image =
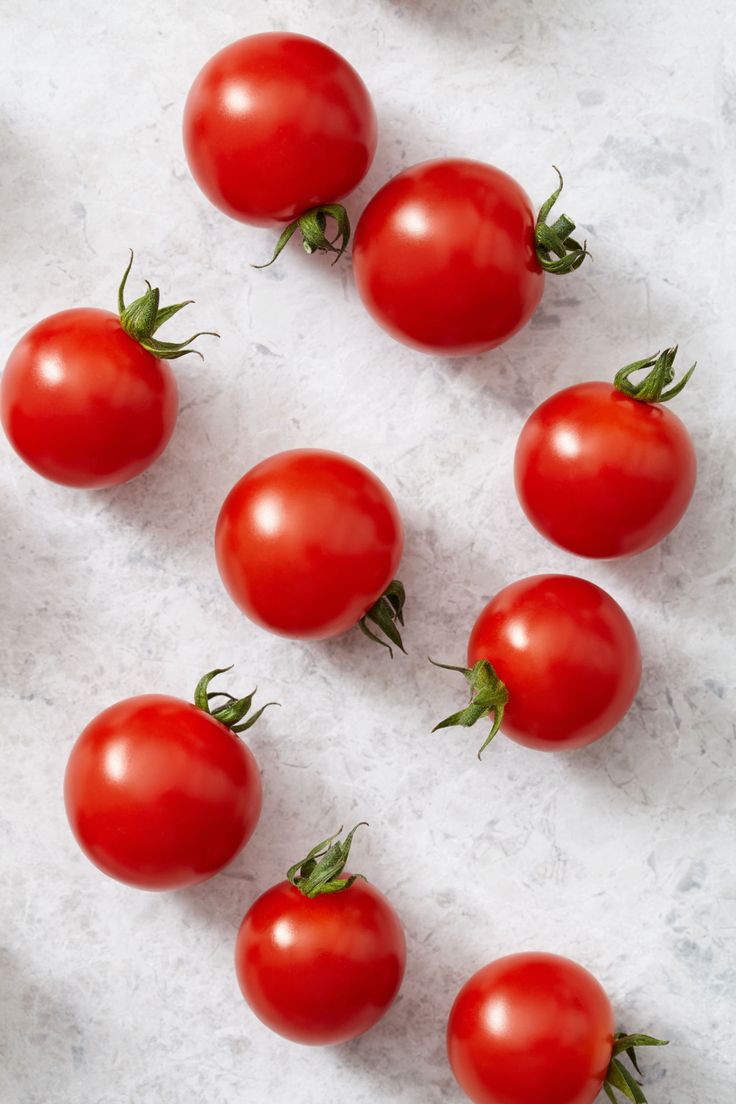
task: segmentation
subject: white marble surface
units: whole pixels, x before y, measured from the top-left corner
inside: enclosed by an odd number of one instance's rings
[[[137,249],[136,275],[158,281],[166,299],[196,296],[189,324],[220,329],[222,341],[176,366],[182,401],[177,431],[165,457],[139,480],[111,492],[79,493],[43,482],[1,444],[2,753],[0,792],[0,1100],[5,1104],[345,1104],[460,1102],[444,1056],[443,1025],[457,986],[479,965],[503,952],[537,947],[571,955],[593,970],[611,993],[622,1025],[668,1036],[670,1050],[644,1057],[651,1104],[726,1104],[734,1092],[734,869],[733,615],[734,219],[736,71],[726,52],[736,33],[730,4],[684,0],[447,0],[224,0],[220,3],[0,0],[0,299],[0,363],[29,324],[58,309],[83,304],[111,306],[129,245]],[[312,32],[348,55],[373,92],[382,130],[376,163],[349,207],[354,215],[389,174],[428,155],[459,154],[488,159],[515,174],[538,203],[548,194],[557,162],[569,181],[565,206],[587,230],[596,262],[568,280],[549,280],[543,306],[527,330],[495,354],[447,363],[402,349],[374,327],[357,300],[349,269],[291,251],[272,271],[254,272],[246,263],[267,256],[273,236],[231,222],[208,205],[187,174],[180,143],[180,112],[191,78],[213,51],[238,36],[270,27]],[[188,695],[202,670],[230,662],[284,708],[270,712],[249,741],[263,769],[266,805],[255,839],[227,873],[190,891],[154,896],[124,888],[98,874],[72,843],[61,800],[62,775],[70,744],[89,718],[115,699],[146,690]],[[260,457],[296,444],[333,447],[366,461],[393,488],[406,522],[407,657],[391,662],[358,635],[316,646],[278,640],[252,628],[226,599],[214,566],[210,537],[219,504],[234,480]],[[685,521],[665,544],[629,562],[588,565],[546,545],[521,516],[512,488],[512,450],[525,414],[552,390],[583,378],[607,378],[618,366],[674,341],[701,366],[676,407],[693,432],[700,463],[699,489]],[[470,623],[486,598],[508,581],[543,569],[579,572],[608,588],[629,612],[640,635],[645,667],[638,702],[616,732],[593,748],[548,758],[500,739],[479,766],[474,734],[428,732],[457,699],[455,678],[430,669],[424,656],[461,657]],[[255,1022],[239,996],[231,963],[235,930],[249,902],[325,831],[361,818],[372,823],[358,843],[360,866],[400,909],[409,937],[408,973],[399,1002],[376,1030],[348,1046],[320,1051],[288,1045]]]

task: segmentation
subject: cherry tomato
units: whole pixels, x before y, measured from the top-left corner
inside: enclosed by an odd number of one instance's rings
[[[234,601],[253,621],[273,632],[292,637],[319,639],[339,635],[357,624],[375,639],[365,620],[366,616],[400,648],[402,644],[394,621],[402,622],[403,588],[394,578],[403,550],[403,531],[395,502],[384,485],[369,470],[352,459],[333,452],[306,449],[281,452],[261,462],[239,480],[225,500],[217,522],[215,541],[217,562],[223,581]]]
[[[358,290],[371,316],[396,339],[422,351],[447,356],[462,356],[483,352],[507,340],[528,322],[542,297],[545,270],[562,274],[579,266],[587,251],[569,236],[575,225],[565,216],[549,228],[545,220],[563,185],[548,199],[536,221],[529,198],[512,178],[495,167],[471,160],[447,159],[426,162],[409,168],[388,182],[372,199],[358,223],[353,248],[353,267]]]
[[[471,724],[493,712],[494,726],[481,752],[499,728],[511,739],[530,748],[549,751],[581,747],[599,739],[617,725],[632,704],[640,682],[641,662],[636,633],[621,607],[601,588],[583,579],[565,575],[538,575],[518,581],[501,590],[482,610],[470,634],[466,668],[449,668],[463,672],[474,694],[470,705],[443,721],[436,728]]]
[[[184,144],[189,166],[199,186],[212,203],[233,218],[256,225],[293,222],[312,209],[328,208],[353,190],[366,174],[375,153],[377,137],[376,117],[368,91],[356,71],[339,54],[321,42],[302,35],[277,32],[252,35],[228,45],[206,64],[191,87],[184,113]],[[308,224],[300,224],[307,249],[328,247],[324,241],[309,239]]]
[[[227,865],[245,845],[255,828],[261,811],[261,782],[255,758],[237,735],[259,719],[262,709],[244,721],[253,697],[226,699],[225,704],[210,712],[207,687],[218,671],[211,672],[201,680],[195,695],[197,705],[164,695],[144,695],[124,700],[103,711],[85,728],[72,749],[67,766],[64,791],[67,814],[74,836],[87,857],[109,876],[136,887],[152,890],[175,889],[205,880]]]
[[[592,1104],[605,1083],[612,1099],[614,1090],[635,1080],[617,1056],[633,1052],[634,1047],[666,1045],[650,1036],[614,1034],[614,1016],[608,997],[597,980],[577,963],[559,956],[541,953],[520,953],[498,959],[475,973],[460,990],[448,1018],[447,1041],[449,1061],[459,1085],[475,1104]],[[637,1082],[638,1095],[626,1097],[646,1102]]]
[[[126,309],[122,298],[130,263],[119,290],[120,317],[100,309],[80,308],[56,313],[33,326],[12,350],[3,375],[0,396],[2,424],[13,448],[30,467],[49,480],[70,486],[90,488],[109,487],[131,479],[151,465],[164,450],[175,428],[179,397],[175,378],[166,361],[191,352],[188,343],[162,342],[153,336],[161,324],[182,306],[159,308],[159,289],[150,289]]]
[[[236,970],[243,996],[257,1017],[272,1030],[293,1041],[310,1045],[340,1044],[365,1032],[383,1017],[395,999],[403,977],[406,953],[404,933],[397,915],[385,897],[365,880],[347,875],[340,879],[352,837],[352,831],[343,844],[333,844],[334,836],[313,848],[306,860],[291,869],[288,880],[276,884],[256,900],[243,919],[236,941]],[[308,876],[297,871],[318,860]]]
[[[628,366],[619,373],[615,387],[601,381],[575,385],[551,396],[532,413],[520,435],[515,456],[515,475],[518,497],[529,520],[549,540],[576,554],[592,557],[614,557],[638,553],[661,541],[679,523],[692,497],[696,479],[696,459],[691,439],[682,422],[661,403],[680,391],[690,374],[667,394],[661,388],[673,379],[672,364],[677,349],[668,349],[656,357]],[[631,370],[652,366],[653,371],[639,388],[624,388]]]

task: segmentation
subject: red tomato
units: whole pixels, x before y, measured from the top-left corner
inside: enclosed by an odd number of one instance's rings
[[[461,989],[450,1012],[447,1033],[448,1057],[458,1083],[472,1101],[483,1104],[592,1104],[601,1089],[612,1057],[614,1037],[614,1017],[609,1001],[598,981],[578,964],[556,955],[531,953],[506,956],[477,971]]]
[[[158,309],[159,291],[151,288],[126,309],[122,297],[130,263],[119,291],[120,317],[100,309],[82,308],[60,312],[39,322],[22,338],[11,353],[2,378],[0,406],[3,427],[13,448],[31,468],[54,482],[77,487],[94,488],[109,487],[133,478],[151,465],[164,450],[175,427],[178,405],[177,383],[166,361],[191,351],[183,344],[161,342],[153,336],[160,325],[183,305]]]
[[[164,695],[145,695],[123,700],[100,713],[83,731],[70,753],[65,779],[65,804],[71,828],[83,852],[106,874],[130,885],[151,890],[180,888],[207,879],[228,864],[249,840],[261,811],[261,782],[255,758],[235,733],[251,726],[262,710],[240,725],[253,697],[230,701],[208,713],[207,686],[213,671],[198,686],[198,705]]]
[[[376,117],[369,94],[359,75],[338,53],[319,41],[300,35],[280,32],[253,35],[226,46],[206,64],[191,87],[184,113],[184,145],[191,172],[210,201],[231,217],[256,225],[292,222],[311,209],[328,206],[351,192],[364,177],[374,156],[377,137]]]
[[[641,552],[662,540],[679,523],[691,499],[696,482],[696,460],[691,438],[681,421],[660,403],[671,395],[658,394],[659,401],[644,401],[604,382],[589,382],[564,389],[545,401],[532,413],[521,433],[516,450],[515,475],[518,496],[525,513],[534,526],[551,541],[576,554],[592,557],[617,557]],[[675,357],[672,349],[638,366],[657,366]]]
[[[586,251],[569,237],[575,225],[565,216],[550,228],[544,221],[560,191],[556,190],[536,221],[529,198],[510,176],[491,166],[470,160],[446,159],[426,162],[405,170],[385,185],[372,199],[358,223],[353,248],[353,264],[357,288],[369,313],[392,337],[422,351],[447,356],[464,356],[485,351],[503,343],[528,322],[539,303],[544,289],[544,269],[554,272],[570,271],[581,263]],[[553,247],[563,256],[550,259],[549,234],[554,234]]]
[[[471,631],[468,647],[468,669],[453,668],[464,672],[475,694],[470,706],[441,723],[437,728],[458,724],[468,726],[492,711],[494,716],[493,736],[499,725],[506,736],[528,747],[548,751],[580,747],[598,740],[618,724],[632,703],[640,683],[641,663],[636,633],[621,607],[601,588],[583,579],[565,575],[540,575],[523,579],[504,588],[483,609]]]
[[[244,917],[236,942],[236,970],[243,996],[257,1017],[270,1029],[297,1043],[319,1045],[342,1043],[365,1032],[382,1018],[396,997],[402,981],[406,957],[405,939],[399,918],[385,897],[363,879],[336,881],[343,867],[327,871],[328,889],[320,888],[320,865],[311,877],[311,889],[300,888],[305,879],[294,876],[300,864],[289,872],[291,878],[272,887],[256,900]],[[311,851],[311,857],[330,846],[330,839]],[[329,860],[335,847],[325,853]],[[349,836],[346,845],[336,845],[349,850]]]
[[[342,634],[368,616],[396,643],[401,646],[392,618],[402,622],[403,587],[398,595],[392,582],[403,552],[403,531],[395,502],[386,488],[366,467],[340,454],[318,450],[292,450],[265,459],[240,479],[226,498],[217,521],[215,541],[217,562],[223,581],[234,601],[252,620],[271,631],[291,637],[320,639]]]
[[[448,1056],[454,1074],[462,1089],[475,1104],[593,1104],[604,1084],[611,1099],[615,1088],[631,1099],[646,1102],[638,1083],[617,1056],[626,1052],[631,1058],[635,1047],[667,1045],[651,1036],[614,1034],[614,1017],[608,997],[596,979],[578,964],[566,958],[544,953],[525,953],[506,956],[482,968],[461,988],[450,1013],[447,1031]],[[626,1094],[623,1083],[638,1090],[638,1095]]]
[[[169,365],[148,352],[122,329],[117,316],[105,310],[82,308],[60,312],[39,322],[22,338],[11,353],[2,379],[2,423],[12,447],[30,467],[46,478],[70,486],[93,488],[113,486],[140,474],[163,452],[174,430],[178,406],[177,384]]]

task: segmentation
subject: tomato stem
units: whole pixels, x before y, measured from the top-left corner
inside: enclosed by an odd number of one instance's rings
[[[678,346],[673,346],[645,359],[633,362],[618,371],[614,380],[614,386],[625,395],[640,402],[649,403],[658,403],[667,402],[681,392],[694,372],[697,362],[694,363],[677,384],[667,390],[668,385],[673,382],[675,375],[673,364],[678,351]],[[634,373],[648,368],[652,369],[639,384],[629,383],[629,377]]]
[[[276,702],[268,702],[248,718],[244,720],[250,710],[257,688],[245,697],[236,698],[228,693],[220,691],[213,692],[209,691],[210,682],[218,675],[232,670],[232,665],[222,669],[215,669],[207,673],[199,680],[194,693],[194,703],[197,707],[213,717],[236,734],[245,731],[253,726],[269,706],[281,704]],[[213,709],[210,704],[215,698],[226,698],[225,703]]]
[[[129,261],[118,289],[118,311],[122,328],[145,349],[160,359],[176,359],[190,353],[203,357],[198,350],[189,347],[194,340],[203,335],[219,337],[217,333],[210,331],[202,331],[179,343],[161,341],[153,336],[162,325],[182,309],[195,301],[188,300],[165,307],[160,307],[160,293],[158,288],[153,288],[149,281],[145,281],[148,290],[126,307],[124,299],[125,286],[133,264],[134,254],[131,248]]]
[[[638,1081],[619,1059],[619,1055],[625,1052],[637,1073],[641,1074],[635,1048],[641,1046],[666,1046],[669,1042],[642,1034],[628,1034],[620,1032],[615,1035],[611,1059],[604,1082],[603,1087],[609,1100],[614,1104],[618,1104],[615,1092],[620,1092],[626,1099],[634,1104],[647,1104],[647,1100]]]
[[[570,235],[575,231],[576,223],[563,213],[550,227],[546,221],[564,186],[562,175],[557,167],[553,167],[559,178],[559,185],[540,208],[535,228],[535,241],[537,256],[541,267],[547,272],[558,275],[564,275],[579,268],[587,256],[591,256],[584,241],[582,245]]]
[[[348,859],[353,837],[359,826],[368,826],[367,822],[358,822],[341,843],[338,839],[342,831],[342,827],[334,834],[313,847],[306,857],[289,868],[287,875],[289,882],[305,896],[311,899],[320,895],[339,892],[349,889],[358,877],[363,879],[364,875],[351,875],[346,878],[340,878]]]
[[[462,673],[471,688],[471,700],[469,705],[435,725],[433,732],[449,727],[458,726],[470,727],[483,717],[493,715],[493,724],[490,732],[477,753],[479,761],[484,751],[499,731],[509,696],[506,686],[499,678],[490,662],[485,659],[478,660],[472,668],[438,663],[430,658],[430,662],[436,667]]]
[[[368,625],[368,619],[397,647],[406,655],[401,635],[396,625],[397,621],[403,628],[404,624],[403,610],[406,598],[405,588],[399,580],[393,580],[374,604],[359,621],[358,625],[363,634],[373,641],[387,648],[392,659],[393,651],[390,644],[380,638]]]
[[[351,230],[348,214],[341,204],[325,204],[310,209],[288,224],[278,239],[271,259],[263,264],[250,266],[257,269],[264,269],[274,263],[297,230],[301,231],[303,248],[309,254],[317,252],[330,252],[335,254],[333,265],[337,262],[343,254],[350,240]],[[326,233],[327,218],[332,218],[336,225],[336,234],[331,240]]]

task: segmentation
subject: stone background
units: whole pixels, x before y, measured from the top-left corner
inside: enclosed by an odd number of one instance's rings
[[[734,9],[711,0],[543,0],[227,0],[221,3],[0,0],[0,364],[30,323],[55,310],[85,304],[112,307],[129,245],[138,251],[132,291],[149,275],[168,301],[195,296],[188,325],[221,331],[220,343],[201,341],[207,359],[176,362],[182,405],[177,431],[165,456],[138,480],[110,492],[77,492],[42,481],[0,443],[0,612],[2,660],[0,798],[0,1095],[3,1104],[394,1104],[461,1101],[444,1058],[444,1023],[456,989],[475,968],[504,952],[535,947],[571,955],[596,972],[613,999],[621,1025],[670,1037],[670,1050],[643,1057],[651,1104],[701,1104],[732,1099],[734,1080],[734,863],[733,619],[734,209],[736,86]],[[554,162],[566,175],[565,207],[585,229],[596,260],[568,280],[551,280],[534,322],[500,351],[461,362],[431,359],[398,346],[372,324],[357,299],[349,268],[291,250],[274,269],[256,273],[247,262],[267,257],[274,235],[231,222],[206,203],[188,175],[180,142],[181,105],[196,71],[217,48],[242,35],[273,27],[313,33],[343,52],[359,69],[374,96],[382,131],[375,166],[348,206],[354,217],[385,178],[417,160],[450,153],[487,159],[514,174],[538,204],[552,190]],[[203,670],[235,662],[240,685],[281,701],[249,739],[265,777],[264,815],[252,843],[225,874],[190,891],[158,896],[134,891],[103,878],[76,849],[67,827],[61,794],[65,757],[84,723],[115,699],[150,690],[188,696]],[[332,447],[364,460],[391,486],[406,522],[407,657],[391,661],[357,634],[325,644],[301,645],[255,630],[230,604],[216,574],[210,539],[219,505],[233,482],[259,458],[296,445]],[[687,518],[666,543],[628,562],[585,563],[547,545],[524,520],[513,493],[511,463],[517,433],[532,407],[555,389],[585,378],[610,378],[617,367],[675,341],[700,367],[676,408],[693,433],[700,464],[699,488]],[[424,657],[461,658],[470,624],[486,599],[513,578],[546,570],[580,573],[605,586],[628,611],[640,635],[646,671],[636,705],[614,734],[588,750],[548,757],[499,738],[479,765],[475,733],[428,733],[457,700],[456,676],[432,670]],[[372,825],[357,841],[361,869],[392,898],[408,929],[408,972],[398,1004],[373,1032],[341,1049],[305,1050],[273,1036],[252,1017],[238,993],[231,961],[235,931],[250,901],[323,833],[364,818]]]

